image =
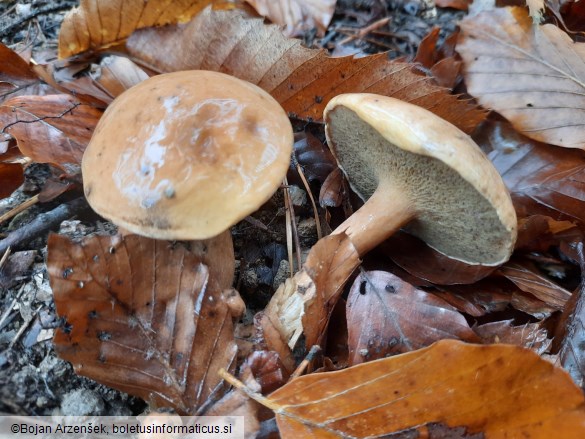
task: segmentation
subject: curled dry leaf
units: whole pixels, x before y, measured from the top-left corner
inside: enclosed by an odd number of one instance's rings
[[[304,48],[299,40],[284,37],[277,26],[264,24],[261,19],[247,17],[242,10],[216,11],[207,8],[187,24],[160,28],[144,29],[133,34],[127,41],[126,48],[136,62],[154,71],[162,72],[196,69],[220,71],[248,81],[268,91],[288,112],[301,118],[321,121],[324,108],[331,98],[341,93],[356,92],[366,92],[390,96],[410,102],[430,110],[468,133],[472,132],[485,117],[485,112],[467,101],[450,94],[448,90],[434,84],[432,79],[416,73],[410,64],[389,61],[385,53],[360,58],[348,57],[330,58],[324,50]],[[161,53],[160,47],[173,47],[174,50]]]
[[[81,0],[80,6],[71,10],[65,17],[62,23],[59,34],[59,58],[66,58],[90,50],[102,50],[122,43],[131,33],[137,29],[154,26],[163,26],[168,24],[186,22],[192,17],[212,2],[212,0],[176,0],[171,2],[167,0]]]
[[[304,132],[295,134],[295,141],[293,151],[293,156],[296,161],[301,167],[305,176],[308,181],[317,181],[321,183],[325,180],[332,171],[338,167],[327,145],[322,142],[313,134],[309,131]]]
[[[148,78],[148,74],[129,59],[121,56],[110,56],[104,58],[100,63],[99,73],[94,75],[94,79],[113,99],[126,90]]]
[[[565,307],[558,323],[555,335],[555,340],[560,341],[555,348],[555,352],[558,350],[561,363],[570,374],[573,379],[581,388],[585,390],[585,282],[582,278],[580,287],[575,291]],[[579,242],[575,247],[582,275],[585,271],[585,259],[583,242]]]
[[[276,418],[282,438],[383,437],[384,435],[402,437],[521,437],[544,438],[555,437],[572,438],[585,437],[585,400],[581,391],[564,371],[541,358],[530,350],[511,345],[472,345],[452,340],[443,340],[427,348],[388,358],[365,363],[340,371],[307,375],[294,380],[270,395],[270,402],[277,414]]]
[[[442,339],[456,339],[472,342],[479,342],[479,339],[471,329],[463,316],[445,301],[438,297],[416,288],[390,273],[381,271],[362,272],[352,284],[347,303],[348,339],[350,355],[350,364],[356,364],[422,348]]]
[[[490,151],[489,156],[496,168],[502,176],[511,194],[514,205],[519,218],[540,214],[559,219],[579,222],[581,228],[585,228],[585,153],[580,150],[565,149],[532,141],[513,130],[509,124],[490,121],[482,125],[476,140],[486,151]]]
[[[87,105],[81,104],[69,95],[50,95],[46,96],[29,96],[17,97],[7,100],[0,108],[0,131],[11,134],[17,141],[18,146],[21,152],[36,162],[45,163],[51,163],[61,167],[67,163],[80,163],[83,152],[101,115],[101,111]]]
[[[24,172],[22,167],[20,164],[6,163],[0,162],[0,199],[7,197],[15,190],[24,182]]]
[[[569,36],[553,24],[534,25],[525,8],[500,8],[465,19],[460,23],[461,31],[457,49],[464,61],[464,75],[469,93],[478,98],[483,106],[496,110],[504,116],[521,132],[527,136],[543,142],[566,147],[585,149],[585,44],[573,42]]]
[[[278,288],[267,307],[264,316],[278,331],[292,350],[303,333],[305,336],[305,345],[307,349],[322,342],[329,318],[347,280],[360,263],[359,257],[349,238],[345,234],[329,235],[322,239],[312,248],[302,269]]]
[[[323,36],[332,18],[337,0],[246,0],[259,14],[268,18],[274,23],[285,27],[285,34],[288,36],[297,36],[316,27],[318,36]]]
[[[48,268],[58,314],[63,318],[65,323],[55,334],[54,342],[59,356],[73,363],[76,372],[112,387],[139,396],[160,406],[172,406],[180,413],[193,414],[208,400],[220,397],[223,391],[222,381],[216,373],[219,368],[233,368],[236,353],[230,309],[223,301],[216,281],[210,277],[208,268],[199,258],[180,246],[172,247],[168,242],[152,240],[134,235],[125,237],[94,236],[77,243],[58,235],[51,235],[48,244]]]

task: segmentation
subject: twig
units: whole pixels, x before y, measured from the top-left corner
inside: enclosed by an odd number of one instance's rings
[[[303,360],[291,375],[288,380],[290,381],[297,378],[303,374],[308,366],[314,359],[317,354],[321,351],[321,347],[318,345],[313,345],[308,353]]]
[[[292,237],[291,212],[289,200],[290,198],[290,193],[288,188],[288,184],[286,176],[283,183],[283,189],[285,209],[285,215],[286,237],[287,246],[288,260],[290,267],[290,275],[292,279],[294,271],[293,255],[292,242]],[[300,269],[300,265],[298,268]]]
[[[0,37],[6,37],[10,35],[16,31],[20,26],[34,18],[39,15],[46,14],[51,12],[55,12],[71,8],[71,2],[64,2],[56,4],[52,2],[53,3],[40,7],[21,17],[20,17],[11,23],[0,29]]]
[[[85,198],[81,197],[68,203],[65,203],[50,211],[39,215],[30,223],[12,232],[0,242],[0,253],[5,252],[8,247],[19,247],[37,237],[50,230],[57,228],[61,222],[77,214],[78,212],[88,208]]]
[[[317,235],[319,241],[322,237],[322,233],[320,220],[316,204],[309,185],[306,179],[303,171],[301,166],[297,162],[296,167],[297,171],[301,179],[306,190],[312,205],[314,216],[316,223]]]
[[[357,30],[357,32],[353,33],[356,30],[345,28],[339,28],[338,32],[343,34],[347,34],[348,32],[352,32],[352,34],[336,44],[342,45],[346,44],[356,39],[363,39],[367,34],[384,26],[390,21],[390,17],[385,17],[363,28]]]
[[[6,350],[10,350],[30,325],[37,317],[39,312],[43,306],[41,303],[34,311],[30,318],[25,321],[22,325],[19,330],[9,344]]]
[[[38,194],[28,199],[19,205],[4,214],[0,216],[0,225],[35,204],[39,201],[39,194]]]
[[[0,271],[4,265],[8,259],[8,258],[11,253],[11,247],[8,247],[0,260]]]
[[[5,323],[7,320],[16,303],[20,298],[24,291],[24,285],[25,287],[24,283],[10,304],[6,309],[2,316],[0,316],[0,330],[2,330],[5,325]]]
[[[234,387],[242,392],[255,401],[277,413],[281,411],[282,407],[271,400],[265,397],[259,393],[248,388],[244,383],[240,381],[224,369],[222,368],[218,370],[218,374],[221,378]]]

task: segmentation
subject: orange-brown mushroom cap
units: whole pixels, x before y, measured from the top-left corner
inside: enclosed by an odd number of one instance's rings
[[[211,71],[182,71],[155,76],[129,89],[115,99],[103,115],[83,156],[82,167],[85,194],[93,209],[116,224],[135,233],[159,239],[193,240],[210,238],[219,234],[260,207],[276,191],[288,169],[293,142],[292,126],[284,110],[268,93],[254,85],[231,76]]]

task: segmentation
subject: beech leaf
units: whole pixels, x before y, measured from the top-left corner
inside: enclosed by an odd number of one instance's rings
[[[62,95],[32,96],[20,96],[9,99],[0,106],[0,132],[8,133],[15,137],[20,151],[35,162],[55,164],[61,166],[66,163],[80,163],[83,152],[89,141],[102,112],[88,105],[80,104],[73,96],[61,94]]]
[[[582,392],[571,380],[567,373],[527,349],[510,345],[475,345],[453,340],[442,340],[424,349],[366,363],[335,372],[315,373],[295,379],[268,396],[274,411],[282,439],[306,437],[319,438],[412,437],[472,437],[499,438],[503,437],[562,438],[585,437],[585,399]]]
[[[534,25],[525,8],[499,8],[465,19],[460,23],[461,31],[457,49],[464,61],[464,75],[469,93],[478,98],[483,106],[496,110],[509,120],[515,128],[527,136],[543,142],[566,147],[585,149],[585,44],[573,42],[569,36],[553,24]]]
[[[285,27],[285,34],[288,36],[299,36],[305,31],[309,31],[316,27],[318,36],[323,36],[332,18],[337,0],[246,0],[259,14],[268,18],[274,23]]]
[[[523,291],[529,293],[554,309],[561,310],[564,306],[571,296],[570,292],[549,280],[544,276],[536,272],[536,269],[524,262],[518,261],[511,261],[499,268],[499,272],[515,284]]]
[[[506,123],[488,121],[482,125],[477,141],[486,150],[492,150],[489,156],[496,168],[502,176],[511,194],[514,205],[519,218],[523,218],[538,214],[579,222],[582,229],[585,225],[585,153],[580,150],[565,149],[536,142],[517,133]]]
[[[450,94],[449,90],[435,85],[431,79],[415,72],[412,65],[388,60],[387,54],[383,53],[360,58],[348,57],[332,58],[323,50],[304,48],[299,40],[286,38],[276,25],[265,25],[261,19],[248,17],[242,10],[216,11],[208,7],[187,24],[139,30],[127,40],[126,49],[137,63],[157,72],[198,69],[223,72],[256,84],[271,94],[287,112],[300,118],[321,121],[324,108],[331,98],[341,93],[356,92],[366,92],[390,96],[416,104],[433,112],[469,133],[485,118],[485,112],[467,101]],[[161,52],[160,47],[173,47],[173,50]]]
[[[53,234],[48,241],[48,268],[58,314],[66,322],[56,331],[54,342],[59,355],[73,364],[77,373],[89,377],[106,385],[140,397],[159,406],[172,406],[182,414],[194,414],[207,400],[222,397],[222,382],[217,373],[218,368],[233,369],[236,353],[231,314],[216,280],[210,277],[208,267],[182,246],[173,247],[168,242],[153,240],[133,235],[122,238],[118,236],[92,236],[77,244],[62,236]]]
[[[163,26],[171,23],[186,22],[214,0],[152,0],[148,1],[140,0],[80,0],[80,6],[69,11],[62,22],[59,35],[59,58],[66,58],[85,51],[105,49],[122,43],[134,30],[152,26]]]
[[[360,274],[353,283],[347,300],[348,340],[350,355],[350,364],[356,364],[426,347],[439,340],[449,338],[479,343],[479,338],[475,335],[462,315],[441,298],[416,288],[390,273],[381,271],[371,271]]]

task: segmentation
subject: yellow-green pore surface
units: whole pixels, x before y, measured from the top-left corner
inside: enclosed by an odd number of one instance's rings
[[[254,85],[224,74],[205,71],[184,71],[155,76],[126,91],[111,104],[100,120],[82,161],[85,194],[90,204],[98,213],[132,232],[160,239],[205,239],[217,235],[260,207],[277,189],[288,168],[293,141],[292,127],[285,112],[270,95]]]
[[[416,217],[406,226],[407,230],[447,256],[472,264],[496,265],[508,259],[515,243],[517,222],[509,194],[500,176],[487,158],[467,135],[446,121],[419,107],[391,98],[365,94],[340,95],[330,102],[326,110],[327,136],[331,148],[353,189],[362,199],[367,200],[379,185],[394,185],[411,201]],[[388,209],[392,209],[393,200],[388,199]]]

